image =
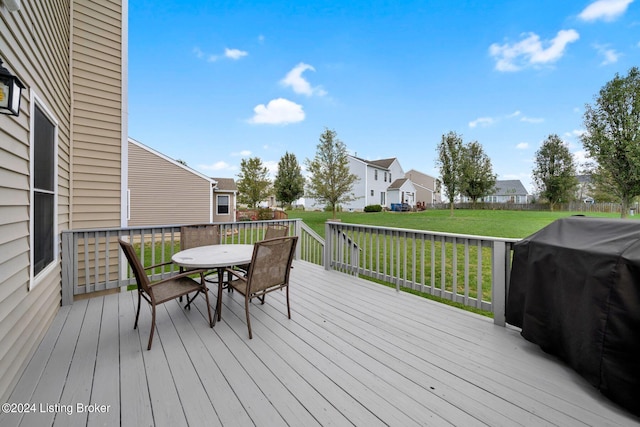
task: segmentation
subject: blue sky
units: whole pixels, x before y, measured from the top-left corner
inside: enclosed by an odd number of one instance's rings
[[[405,171],[413,168],[437,177],[436,148],[442,135],[452,130],[462,135],[465,142],[479,141],[489,156],[499,179],[521,179],[530,192],[534,153],[549,134],[559,134],[580,162],[585,158],[579,136],[582,131],[584,107],[615,74],[626,75],[631,67],[640,65],[640,2],[629,0],[570,1],[446,1],[291,1],[138,0],[129,2],[129,136],[209,176],[236,178],[242,158],[257,157],[274,172],[284,152],[294,153],[301,164],[314,157],[319,136],[325,127],[335,130],[351,154],[370,160],[396,157]]]

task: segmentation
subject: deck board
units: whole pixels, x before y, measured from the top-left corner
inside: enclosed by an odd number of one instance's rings
[[[533,426],[537,425],[640,426],[640,420],[606,399],[569,367],[522,338],[516,329],[496,326],[490,319],[303,262],[295,262],[291,277],[292,319],[287,319],[284,291],[268,294],[266,304],[250,304],[254,339],[248,340],[242,295],[224,292],[222,320],[209,329],[204,299],[198,297],[191,310],[185,310],[177,301],[158,306],[156,334],[151,352],[146,349],[152,314],[143,306],[138,330],[133,329],[137,299],[133,291],[76,302],[60,310],[8,401],[65,404],[88,403],[111,405],[108,413],[1,415],[0,425],[185,425],[258,426],[311,425],[355,426],[398,425]]]

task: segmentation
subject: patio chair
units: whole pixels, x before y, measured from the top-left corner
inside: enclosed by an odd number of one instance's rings
[[[187,303],[185,307],[190,309],[190,304],[201,291],[205,296],[207,307],[210,327],[213,327],[213,320],[209,303],[208,291],[204,277],[205,270],[190,270],[159,281],[151,282],[145,271],[153,268],[171,264],[171,262],[167,262],[147,267],[143,266],[133,247],[129,242],[119,239],[119,243],[126,256],[136,278],[138,295],[138,304],[134,328],[137,328],[140,311],[141,301],[143,298],[151,305],[152,315],[152,321],[147,350],[151,349],[155,328],[156,310],[156,306],[196,291],[196,294],[191,298],[187,298]],[[193,274],[200,274],[200,283],[188,276]]]
[[[266,294],[276,290],[286,289],[287,317],[291,318],[289,299],[289,278],[293,258],[298,236],[289,236],[259,241],[254,246],[251,264],[246,276],[242,272],[229,268],[225,270],[236,279],[229,282],[230,286],[245,297],[245,308],[249,339],[253,339],[250,320],[249,305],[252,299],[257,297],[263,305]]]
[[[180,227],[180,250],[184,250],[196,247],[220,244],[220,234],[218,225],[210,224],[194,224]],[[217,283],[217,271],[211,271],[204,275],[206,281],[212,283]],[[180,267],[180,272],[184,271],[184,267]],[[216,274],[216,279],[212,278]]]
[[[265,240],[280,237],[286,237],[289,232],[289,226],[280,224],[271,224],[267,226],[264,235],[263,240]],[[250,265],[246,264],[247,265],[242,265],[236,266],[236,269],[242,271],[246,274],[248,272]]]
[[[280,224],[272,224],[268,225],[264,235],[264,240],[279,237],[287,237],[289,230],[289,226]]]

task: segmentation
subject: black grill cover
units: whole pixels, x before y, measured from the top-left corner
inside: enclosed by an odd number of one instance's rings
[[[536,233],[515,244],[506,312],[507,322],[522,329],[523,338],[539,345],[544,351],[558,356],[607,396],[635,414],[640,415],[640,221],[634,220],[571,217],[558,220]]]

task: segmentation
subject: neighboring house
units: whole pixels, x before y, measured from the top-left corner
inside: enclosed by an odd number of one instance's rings
[[[22,93],[19,117],[0,114],[0,276],[0,401],[5,402],[58,311],[61,303],[61,285],[60,237],[63,230],[97,227],[120,227],[126,225],[126,213],[123,209],[126,193],[127,133],[127,1],[105,0],[29,1],[16,2],[20,9],[12,12],[0,1],[0,56],[6,68],[26,86]]]
[[[211,178],[217,183],[214,187],[214,222],[231,222],[235,221],[236,216],[238,188],[233,178]]]
[[[129,137],[128,200],[128,222],[130,226],[203,223],[233,221],[235,217],[237,188],[232,179],[217,179],[208,177],[181,163]],[[219,180],[223,180],[222,186]]]
[[[412,207],[416,205],[416,189],[413,183],[407,178],[401,178],[394,181],[387,189],[387,198],[390,206],[394,204],[406,204]]]
[[[436,178],[424,173],[418,171],[413,168],[405,173],[405,177],[409,179],[414,185],[416,192],[416,204],[424,204],[428,205],[442,202],[440,190],[440,183]]]
[[[348,155],[350,173],[356,175],[359,179],[353,184],[352,193],[357,199],[349,203],[342,204],[342,209],[350,211],[362,211],[365,206],[378,204],[384,207],[391,207],[387,199],[387,189],[392,183],[394,178],[404,177],[404,173],[397,159],[394,158],[371,161],[354,156]],[[313,209],[324,208],[316,201],[309,198],[305,198],[305,205]]]
[[[417,202],[436,203],[440,202],[440,195],[437,188],[437,180],[429,175],[413,170],[405,174],[397,158],[391,158],[376,160],[367,160],[354,156],[348,155],[350,172],[359,178],[353,185],[353,194],[357,199],[349,203],[342,204],[342,209],[350,211],[361,211],[368,205],[380,205],[387,208],[391,208],[391,204],[406,203],[412,208],[416,206]],[[316,200],[305,198],[305,207],[313,209],[324,209]]]
[[[505,203],[526,204],[528,201],[528,193],[526,189],[523,185],[520,180],[497,180],[493,192],[482,200],[487,203]]]

